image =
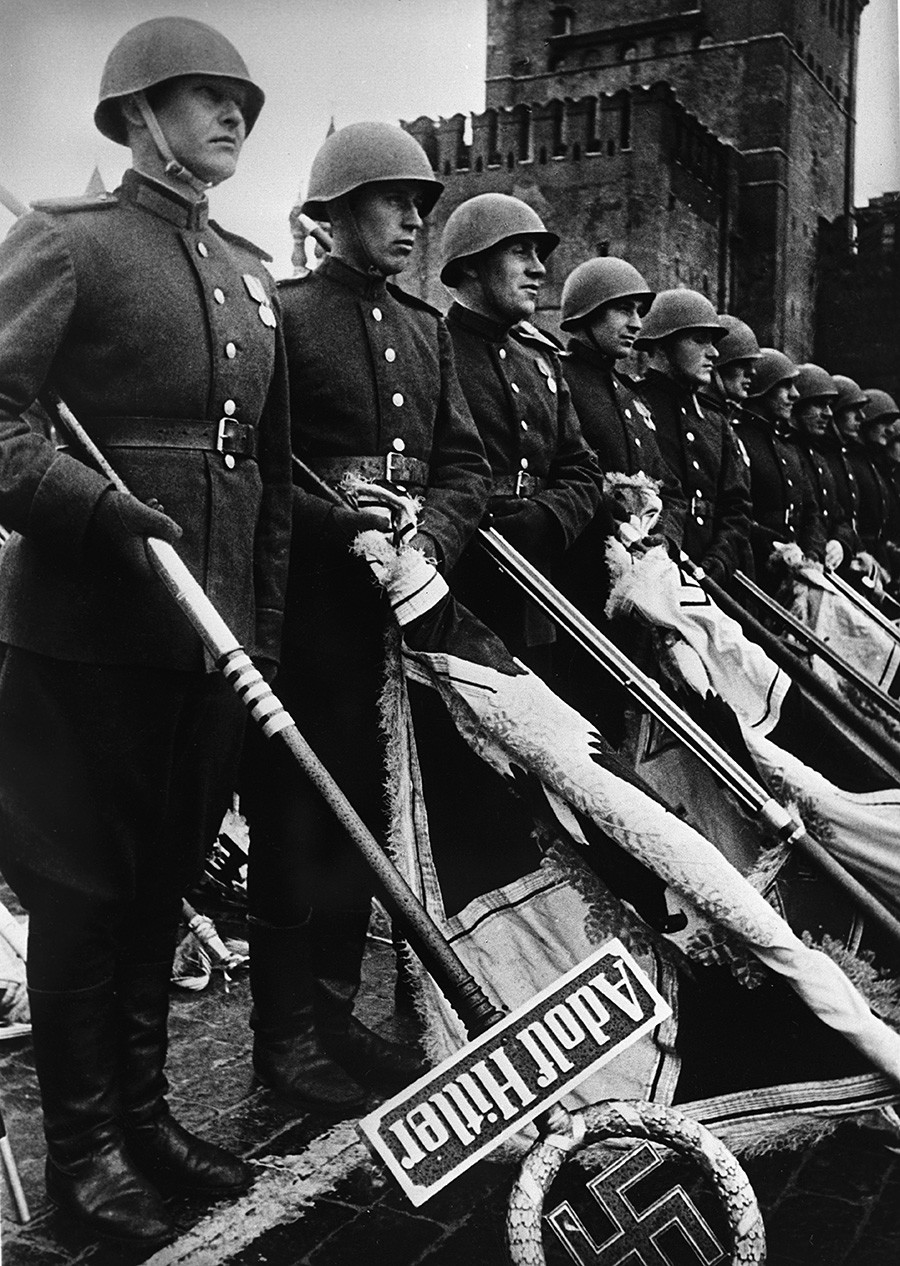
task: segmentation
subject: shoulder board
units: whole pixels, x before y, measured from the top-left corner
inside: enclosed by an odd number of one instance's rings
[[[438,318],[443,318],[444,314],[437,308],[418,297],[389,282],[387,286],[388,292],[399,302],[404,305],[425,311]]]
[[[550,335],[529,322],[521,321],[509,333],[523,342],[534,343],[542,347],[547,348],[557,355],[563,350],[560,344]]]
[[[116,194],[108,192],[103,193],[39,200],[31,204],[32,209],[51,214],[64,214],[79,211],[91,211],[108,209],[119,205],[119,200]]]
[[[290,277],[280,278],[276,279],[276,287],[278,290],[302,284],[309,280],[314,274],[314,270],[310,270],[305,273]]]
[[[224,229],[216,221],[209,220],[209,227],[225,240],[248,251],[264,262],[271,262],[273,257],[248,239]]]

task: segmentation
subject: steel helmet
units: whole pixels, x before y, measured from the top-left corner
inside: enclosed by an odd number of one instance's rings
[[[123,35],[108,56],[102,75],[98,104],[94,114],[95,125],[106,137],[120,144],[127,144],[127,134],[120,107],[122,99],[172,79],[193,75],[199,75],[235,80],[247,88],[245,118],[247,135],[251,132],[265,99],[264,93],[251,79],[245,62],[229,40],[207,24],[190,18],[160,17],[143,22]]]
[[[833,378],[821,367],[812,363],[805,363],[798,366],[798,372],[795,383],[801,401],[811,399],[823,397],[837,397],[838,389]]]
[[[717,342],[725,337],[726,331],[711,302],[700,293],[689,289],[678,288],[659,292],[653,301],[637,343],[655,342],[677,333],[693,329],[706,329]]]
[[[835,402],[835,410],[842,410],[852,407],[864,406],[868,401],[868,394],[862,391],[858,384],[852,379],[844,375],[834,375],[833,380],[839,393]]]
[[[560,327],[565,330],[571,329],[604,305],[623,298],[644,299],[649,307],[655,295],[637,269],[625,260],[611,256],[591,258],[577,266],[567,277],[562,290]]]
[[[368,121],[350,124],[328,136],[314,158],[311,168],[307,198],[300,210],[315,220],[328,220],[327,203],[370,183],[405,180],[419,182],[424,196],[422,213],[428,215],[445,187],[435,177],[427,155],[415,138],[398,126],[381,122]]]
[[[717,367],[738,361],[757,360],[762,353],[755,334],[751,327],[738,318],[729,314],[719,314],[719,321],[726,331],[725,336],[717,343],[718,358]]]
[[[754,374],[748,397],[760,397],[782,382],[796,380],[800,372],[798,366],[785,354],[775,349],[763,347],[754,368]]]
[[[870,389],[865,393],[868,398],[863,411],[863,423],[887,422],[900,417],[900,411],[894,399],[885,391],[878,389]]]
[[[444,228],[441,244],[441,281],[450,286],[454,285],[458,270],[455,266],[463,259],[474,256],[512,237],[527,235],[536,237],[538,254],[543,262],[559,243],[559,236],[547,230],[538,214],[523,200],[501,193],[485,193],[471,198],[459,205],[450,215]]]

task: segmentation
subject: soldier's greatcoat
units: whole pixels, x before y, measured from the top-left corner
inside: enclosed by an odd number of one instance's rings
[[[814,490],[793,429],[788,425],[778,427],[748,409],[742,409],[736,428],[738,437],[749,457],[752,506],[751,540],[758,580],[763,583],[772,575],[768,563],[776,543],[797,543],[808,557],[819,560],[823,554],[825,540]]]
[[[198,636],[151,568],[114,563],[94,538],[94,511],[112,485],[76,448],[62,453],[22,415],[46,386],[58,392],[137,497],[157,502],[184,529],[178,550],[240,640],[263,658],[277,658],[289,548],[290,478],[286,372],[271,280],[256,249],[210,223],[205,202],[190,202],[160,183],[129,171],[116,194],[49,204],[22,217],[0,248],[0,521],[14,533],[0,554],[0,846],[4,873],[32,910],[29,971],[52,989],[95,974],[96,937],[133,937],[139,962],[165,960],[180,912],[180,898],[216,832],[232,791],[244,716],[224,680],[211,671]],[[56,945],[51,974],[43,978],[47,945]]]
[[[62,454],[20,417],[47,384],[55,388],[137,497],[156,500],[184,530],[178,550],[236,635],[252,651],[274,659],[280,634],[289,535],[285,373],[280,333],[263,321],[246,279],[272,297],[275,286],[256,249],[209,223],[207,210],[131,170],[115,195],[60,203],[22,217],[0,248],[0,522],[16,533],[0,555],[0,641],[57,658],[82,662],[194,669],[204,665],[200,640],[161,585],[101,567],[86,546],[89,521],[109,482],[73,449]],[[251,428],[255,457],[236,455],[229,464],[209,439],[223,419]]]
[[[659,446],[666,463],[680,482],[687,504],[682,547],[690,559],[703,567],[714,580],[720,583],[738,567],[746,567],[745,543],[749,528],[750,510],[749,482],[746,465],[727,422],[719,416],[702,410],[693,391],[658,371],[650,370],[640,384],[639,390],[654,419]]]
[[[655,531],[677,547],[681,544],[687,505],[679,483],[667,466],[659,449],[655,423],[649,410],[629,383],[615,371],[615,362],[576,337],[569,341],[563,363],[563,371],[585,439],[594,452],[601,470],[632,475],[642,472],[659,482],[663,507]]]
[[[861,549],[861,543],[844,506],[841,501],[834,472],[824,452],[821,442],[798,433],[796,437],[797,446],[805,465],[808,482],[812,489],[817,503],[824,540],[837,539],[844,549],[844,563],[848,563],[851,557]]]
[[[483,447],[456,379],[451,341],[440,313],[381,278],[365,275],[338,259],[328,258],[309,276],[280,284],[291,393],[292,446],[296,455],[326,482],[336,486],[345,470],[361,472],[369,479],[384,479],[422,500],[419,528],[436,542],[444,568],[451,568],[484,512],[490,473]],[[294,494],[294,526],[282,659],[276,687],[312,745],[372,831],[383,834],[384,754],[377,703],[384,676],[384,640],[391,613],[367,566],[334,531],[329,498],[310,490],[299,473]],[[371,881],[317,793],[273,760],[254,735],[249,741],[244,800],[262,838],[276,845],[256,854],[251,871],[251,904],[257,916],[282,926],[295,922],[303,905],[356,909],[367,905]]]
[[[492,486],[489,506],[497,515],[498,530],[504,531],[503,516],[526,502],[542,508],[537,515],[538,530],[530,529],[523,550],[542,571],[552,577],[554,563],[591,521],[600,500],[599,467],[582,434],[562,372],[557,346],[534,329],[507,326],[454,302],[448,314],[460,380],[491,464]],[[456,594],[516,652],[553,641],[553,626],[526,600],[497,583],[497,571],[473,549],[467,554],[455,578]]]

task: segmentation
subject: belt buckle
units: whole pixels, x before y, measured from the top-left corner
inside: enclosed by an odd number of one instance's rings
[[[525,470],[520,470],[517,474],[514,486],[514,495],[518,497],[525,495],[522,490],[527,476]]]
[[[225,443],[229,440],[235,439],[235,433],[228,430],[234,423],[234,419],[228,417],[224,417],[219,420],[216,443],[216,451],[220,453],[226,453]]]
[[[393,450],[389,450],[385,455],[385,480],[388,482],[394,482],[394,460],[400,455]]]

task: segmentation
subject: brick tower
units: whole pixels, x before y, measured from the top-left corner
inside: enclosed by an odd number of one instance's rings
[[[813,349],[817,248],[820,225],[853,212],[853,117],[859,20],[867,0],[573,0],[565,5],[539,0],[488,0],[486,111],[472,118],[472,144],[463,143],[463,116],[405,125],[424,143],[448,191],[437,207],[442,220],[463,199],[494,188],[524,196],[563,236],[561,276],[583,257],[606,250],[628,256],[658,288],[682,283],[705,291],[714,302],[748,319],[763,340],[805,359]],[[432,240],[420,265],[421,290],[435,296]],[[557,302],[559,278],[551,275],[547,303]]]

